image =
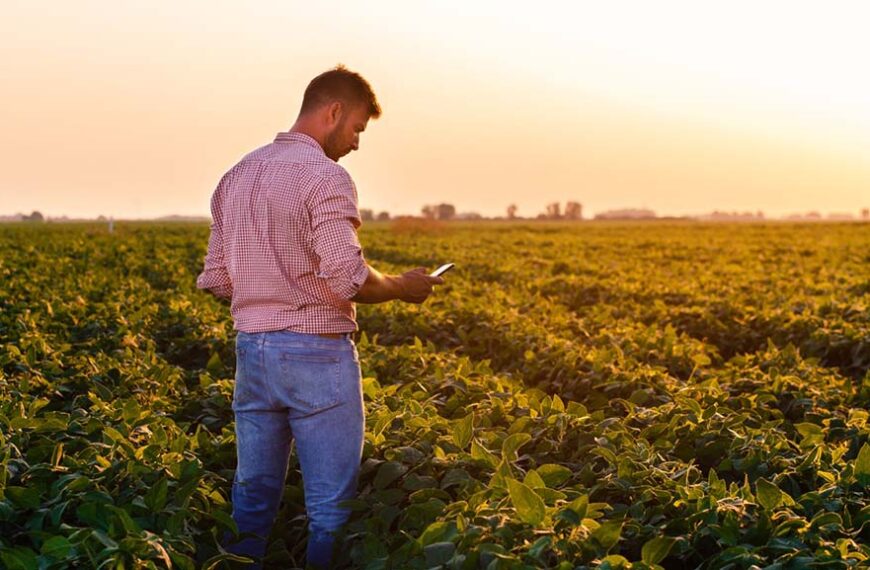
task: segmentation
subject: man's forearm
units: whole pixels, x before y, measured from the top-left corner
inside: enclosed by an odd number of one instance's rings
[[[207,262],[206,268],[197,278],[196,284],[197,288],[206,290],[218,298],[231,299],[233,294],[233,288],[231,279],[225,268],[219,268],[209,267]]]
[[[401,297],[403,290],[400,277],[382,274],[374,268],[368,265],[369,271],[367,278],[360,289],[350,300],[361,303],[375,304],[397,299]]]

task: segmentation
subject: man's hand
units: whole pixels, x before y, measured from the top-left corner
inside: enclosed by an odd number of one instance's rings
[[[430,276],[425,268],[419,267],[400,275],[384,275],[369,265],[369,273],[366,280],[357,294],[353,296],[350,300],[361,303],[380,303],[396,299],[417,304],[424,302],[433,291],[433,286],[444,283],[443,278]]]
[[[433,291],[433,286],[445,283],[443,278],[430,276],[425,268],[418,267],[399,276],[399,281],[401,288],[401,294],[399,299],[403,301],[418,304],[424,302]]]

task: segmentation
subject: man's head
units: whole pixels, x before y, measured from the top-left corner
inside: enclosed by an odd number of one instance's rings
[[[340,65],[335,68],[321,74],[311,81],[305,91],[298,119],[293,129],[304,132],[317,140],[328,157],[335,161],[359,147],[359,134],[365,129],[370,118],[378,118],[381,114],[381,109],[369,84],[362,76]]]

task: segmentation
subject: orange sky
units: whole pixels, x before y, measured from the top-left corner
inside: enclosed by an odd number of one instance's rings
[[[0,73],[3,77],[0,149],[0,215],[39,209],[48,215],[146,217],[174,214],[207,215],[210,194],[221,175],[249,150],[266,143],[293,123],[305,85],[315,75],[341,61],[368,77],[385,112],[362,136],[360,151],[342,160],[358,184],[361,207],[417,214],[424,203],[448,201],[461,210],[499,216],[512,201],[523,216],[535,216],[550,201],[580,200],[589,214],[620,207],[649,207],[661,214],[705,213],[713,209],[766,211],[770,216],[812,210],[855,213],[870,205],[870,78],[865,71],[870,38],[865,29],[870,13],[861,2],[824,4],[727,2],[714,9],[696,2],[594,3],[429,2],[152,2],[6,2],[0,29]]]

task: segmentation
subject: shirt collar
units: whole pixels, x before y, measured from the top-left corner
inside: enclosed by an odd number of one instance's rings
[[[288,143],[297,142],[309,145],[322,152],[324,151],[318,142],[310,136],[300,132],[288,131],[286,132],[279,132],[276,136],[274,140],[275,143]]]

